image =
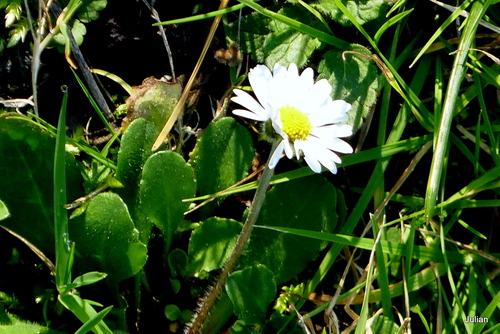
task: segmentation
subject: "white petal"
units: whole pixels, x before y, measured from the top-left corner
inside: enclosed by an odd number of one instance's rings
[[[305,94],[303,98],[301,109],[308,114],[312,114],[317,111],[323,106],[331,101],[330,93],[332,89],[329,83],[324,79],[315,83],[311,86],[307,87],[308,89],[304,92]]]
[[[330,140],[331,145],[327,146],[326,147],[331,150],[341,153],[345,154],[349,154],[353,153],[353,148],[346,142],[340,139],[336,138],[334,138],[331,142]]]
[[[283,153],[284,148],[284,144],[282,140],[280,143],[272,154],[272,155],[269,161],[269,167],[270,169],[274,169],[275,168]]]
[[[321,144],[320,145],[333,151],[346,154],[349,154],[353,152],[351,145],[340,139],[336,138],[332,138],[332,139],[325,140],[321,140]]]
[[[278,109],[286,105],[289,103],[290,89],[293,86],[288,79],[289,74],[286,68],[276,63],[273,70],[273,77],[269,84],[269,93],[270,103],[273,109]]]
[[[313,127],[311,134],[319,138],[329,139],[330,138],[341,138],[348,137],[352,135],[352,126],[348,125],[327,125],[325,126]]]
[[[327,169],[334,174],[336,174],[337,168],[336,169],[336,164],[330,156],[329,154],[324,154],[326,155],[320,155],[318,158],[319,161],[321,165],[322,165]],[[333,152],[326,150],[326,152],[329,152],[335,155]]]
[[[296,80],[299,78],[298,69],[297,65],[295,63],[291,63],[288,68],[287,75],[287,79],[292,80]]]
[[[287,95],[288,103],[287,104],[294,107],[307,113],[307,107],[311,104],[311,100],[307,96],[308,91],[313,87],[314,83],[314,71],[310,68],[306,68],[299,77],[292,77],[288,76],[286,81],[287,89],[288,94]]]
[[[235,115],[253,120],[258,121],[266,121],[267,119],[267,114],[265,115],[258,114],[247,110],[241,109],[236,109],[232,111]]]
[[[315,138],[312,138],[312,140],[304,141],[302,147],[304,154],[304,158],[308,163],[313,171],[317,171],[312,167],[317,168],[315,162],[319,163],[325,167],[330,171],[335,174],[337,170],[336,164],[341,162],[340,158],[333,152],[328,149],[319,141]]]
[[[344,122],[348,120],[347,111],[351,109],[351,105],[342,100],[336,100],[334,101],[330,101],[320,106],[316,110],[316,112],[311,114],[310,118],[312,126],[319,126],[329,124],[339,123]]]
[[[314,83],[314,72],[312,68],[308,67],[302,72],[300,76],[302,81],[303,80],[309,82],[310,82],[310,86],[312,87]]]
[[[289,138],[287,138],[283,140],[284,145],[285,153],[287,157],[287,158],[292,159],[293,157],[293,149],[291,144],[288,139]],[[298,155],[297,158],[299,158]]]
[[[272,79],[272,75],[269,69],[264,65],[258,65],[251,70],[248,76],[249,77],[249,81],[256,96],[259,101],[264,108],[267,109],[270,107],[270,82]]]
[[[245,92],[235,88],[234,92],[237,96],[231,98],[232,101],[239,104],[254,113],[258,116],[258,118],[252,117],[251,119],[261,120],[262,121],[266,121],[269,117],[268,113],[252,96]],[[245,117],[247,116],[242,116]]]
[[[313,172],[317,173],[321,173],[321,166],[319,162],[314,158],[309,156],[305,156],[304,158],[307,163]]]
[[[325,98],[330,97],[331,92],[332,88],[329,82],[325,79],[320,79],[322,80],[317,81],[311,88],[308,93],[308,97],[312,100],[319,100],[323,101]]]
[[[286,67],[281,66],[279,63],[277,63],[274,65],[273,72],[273,77],[275,78],[279,78],[287,75],[287,71]]]

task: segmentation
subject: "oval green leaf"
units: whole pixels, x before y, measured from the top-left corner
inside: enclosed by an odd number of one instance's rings
[[[84,219],[77,219],[70,223],[70,234],[76,245],[76,251],[87,261],[97,266],[99,270],[108,274],[108,278],[115,283],[134,275],[143,267],[147,259],[147,246],[139,241],[139,233],[132,221],[125,204],[117,194],[106,192],[98,195],[91,201],[85,213]]]
[[[135,120],[129,125],[122,137],[120,149],[118,155],[116,178],[121,182],[124,187],[116,190],[128,207],[132,218],[136,221],[136,213],[139,201],[139,184],[143,167],[146,161],[152,154],[151,148],[158,134],[153,123],[141,118]]]
[[[334,186],[320,175],[314,175],[277,185],[267,193],[256,225],[270,225],[277,224],[280,226],[295,227],[299,226],[303,229],[331,233],[338,220],[337,207],[337,194]],[[248,247],[240,259],[239,264],[242,268],[256,264],[264,264],[273,272],[277,283],[280,284],[292,278],[303,270],[308,262],[314,260],[322,249],[326,247],[326,243],[303,237],[256,228],[254,228]]]
[[[265,318],[266,312],[270,303],[275,299],[276,291],[276,285],[273,274],[265,265],[256,265],[234,273],[229,276],[226,285],[226,290],[233,304],[235,314],[247,324],[262,324]]]
[[[244,178],[247,174],[254,156],[254,147],[251,136],[246,128],[240,125],[232,118],[227,117],[209,125],[202,136],[198,141],[194,150],[190,155],[190,162],[193,166],[197,177],[198,187],[199,194],[211,194],[225,189]],[[204,213],[210,210],[210,206],[205,206]]]
[[[10,114],[5,114],[0,117],[0,175],[5,176],[0,183],[0,197],[9,211],[10,216],[1,221],[2,225],[19,234],[33,244],[46,255],[54,254],[54,220],[53,199],[55,139],[35,125],[31,123],[29,119],[23,120],[16,113],[16,118],[9,118]],[[83,196],[82,178],[76,162],[73,156],[66,154],[66,171],[67,199],[72,200]]]
[[[221,268],[228,259],[236,243],[238,235],[241,231],[242,227],[241,223],[231,219],[220,218],[216,217],[211,217],[204,222],[192,232],[188,250],[189,264],[188,269],[191,273],[195,273],[203,271],[207,272]]]
[[[193,197],[196,187],[196,183],[193,170],[191,166],[185,162],[181,156],[171,151],[164,151],[152,155],[146,162],[144,166],[140,188],[140,204],[139,208],[140,212],[141,240],[149,239],[149,231],[146,227],[154,225],[160,229],[164,235],[167,251],[170,247],[174,232],[184,216],[184,212],[188,209],[189,203],[182,202],[183,199]]]

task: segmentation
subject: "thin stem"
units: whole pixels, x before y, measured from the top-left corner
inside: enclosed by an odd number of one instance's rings
[[[205,299],[191,326],[188,330],[187,334],[199,334],[202,326],[207,318],[210,311],[219,297],[219,296],[227,281],[228,276],[231,274],[238,260],[246,246],[264,201],[265,195],[271,179],[274,173],[274,170],[268,167],[270,161],[268,160],[257,188],[249,213],[238,238],[232,253],[217,281],[215,286],[210,291],[208,295]],[[278,145],[278,142],[274,142],[269,156],[269,160],[271,158]]]

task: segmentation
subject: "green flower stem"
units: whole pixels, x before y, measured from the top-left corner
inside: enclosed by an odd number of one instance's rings
[[[192,324],[187,333],[190,334],[199,334],[202,326],[208,316],[209,312],[213,307],[226,283],[228,277],[232,272],[238,260],[245,248],[247,244],[256,221],[258,217],[271,179],[275,171],[268,167],[270,159],[278,145],[278,141],[274,141],[269,157],[269,158],[260,180],[251,206],[247,218],[231,255],[217,281],[215,286],[210,291],[200,308],[198,313],[196,314]]]

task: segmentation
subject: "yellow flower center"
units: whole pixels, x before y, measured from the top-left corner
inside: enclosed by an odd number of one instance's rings
[[[284,106],[279,109],[280,117],[282,124],[282,129],[288,136],[291,141],[294,141],[300,139],[305,139],[310,133],[312,129],[312,126],[307,115],[293,107],[289,106]]]

